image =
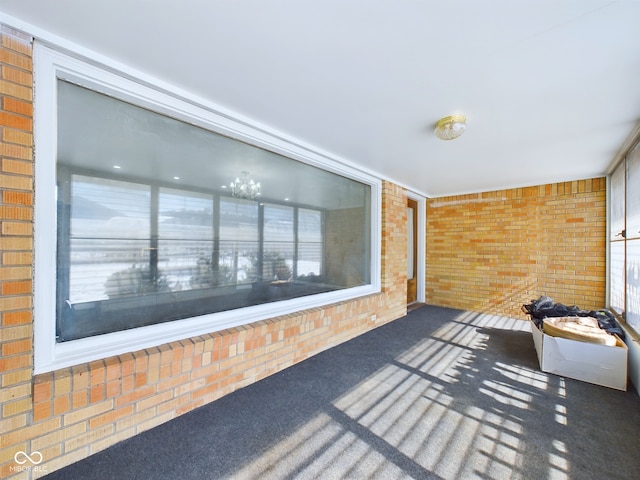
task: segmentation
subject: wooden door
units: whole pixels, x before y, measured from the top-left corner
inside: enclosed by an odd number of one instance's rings
[[[417,301],[417,262],[418,258],[417,251],[418,210],[418,204],[416,200],[408,199],[407,206],[407,247],[408,251],[407,272],[407,305]]]

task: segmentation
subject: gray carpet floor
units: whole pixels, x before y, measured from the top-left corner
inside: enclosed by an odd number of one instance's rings
[[[234,480],[267,479],[536,479],[640,479],[640,398],[633,389],[623,392],[540,372],[527,321],[429,306],[424,306],[397,320],[252,385],[47,476],[47,480],[64,479],[230,479]]]

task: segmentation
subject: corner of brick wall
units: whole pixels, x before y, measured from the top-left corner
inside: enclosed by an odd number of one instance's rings
[[[559,302],[588,309],[605,307],[606,269],[606,182],[605,177],[546,185],[432,199],[427,203],[427,302],[438,305],[524,318],[520,307],[543,294]]]
[[[402,302],[406,304],[406,291],[407,285],[406,268],[408,255],[406,247],[407,227],[407,199],[406,192],[401,187],[385,180],[382,186],[383,197],[382,208],[382,260],[387,267],[383,273],[382,281],[383,291],[388,292],[397,292]],[[401,248],[397,246],[400,241]]]
[[[33,198],[33,118],[32,41],[30,37],[4,26],[0,26],[0,267],[0,433],[0,462],[3,466],[0,472],[0,477],[5,477],[11,473],[5,465],[19,450],[27,451],[29,441],[23,438],[11,443],[7,436],[11,431],[27,427],[32,421],[32,371],[33,367],[32,324]]]
[[[388,182],[383,191],[382,293],[311,309],[234,328],[38,375],[33,375],[33,303],[32,274],[34,257],[33,198],[34,193],[32,39],[0,24],[0,244],[1,248],[0,285],[0,470],[0,478],[38,478],[239,389],[406,314],[406,280],[401,276],[406,260],[404,191]],[[39,452],[44,460],[36,468],[29,463],[20,465],[13,458],[20,452],[29,455]]]

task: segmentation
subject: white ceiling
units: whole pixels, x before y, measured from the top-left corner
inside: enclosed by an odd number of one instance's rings
[[[277,132],[432,197],[602,176],[640,118],[640,1],[636,0],[438,0],[257,0],[233,1],[189,0],[0,0],[0,21],[50,41],[73,44],[165,82]],[[461,112],[468,117],[468,129],[459,140],[444,142],[433,136],[433,126],[439,117]]]

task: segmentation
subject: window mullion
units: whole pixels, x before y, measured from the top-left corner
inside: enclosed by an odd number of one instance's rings
[[[71,312],[68,309],[68,301],[70,297],[70,282],[71,218],[72,176],[68,168],[59,168],[57,172],[58,189],[57,210],[58,221],[57,242],[57,279],[58,285],[56,303],[57,317],[61,319],[64,324]],[[58,325],[56,336],[59,337],[63,329]]]
[[[156,185],[151,187],[150,206],[150,232],[149,255],[149,268],[151,285],[155,288],[157,286],[158,276],[158,256],[159,234],[159,189]]]
[[[299,208],[294,206],[293,225],[294,242],[293,255],[293,262],[292,275],[295,280],[298,276],[298,269],[299,247]]]
[[[220,264],[220,194],[213,195],[212,201],[213,213],[212,225],[213,235],[211,261],[211,265],[214,276],[217,280],[219,276]],[[234,270],[233,275],[233,284],[237,285],[237,270]]]
[[[264,238],[265,238],[264,231],[264,204],[260,203],[258,209],[258,241],[257,264],[257,270],[259,278],[258,280],[260,281],[264,280]]]

